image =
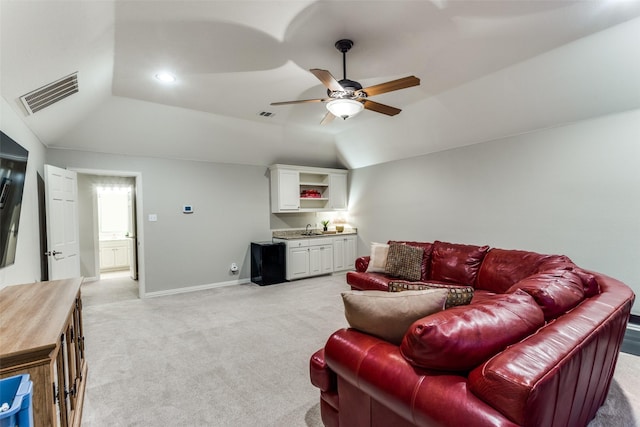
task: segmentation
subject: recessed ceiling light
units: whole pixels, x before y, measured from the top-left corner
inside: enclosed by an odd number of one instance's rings
[[[168,72],[160,72],[155,75],[155,78],[164,83],[171,83],[176,81],[176,76]]]

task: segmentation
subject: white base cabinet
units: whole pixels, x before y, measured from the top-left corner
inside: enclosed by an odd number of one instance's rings
[[[99,245],[100,249],[100,271],[105,271],[125,269],[130,266],[130,252],[129,248],[130,242],[129,240],[107,240],[103,241],[100,241]]]
[[[287,240],[274,238],[274,241],[286,243],[286,280],[292,280],[326,274],[330,274],[336,271],[342,271],[352,269],[354,265],[356,256],[356,235],[334,237],[319,237],[315,238]]]
[[[354,267],[356,256],[356,235],[346,235],[333,238],[333,255],[334,259],[333,263],[334,271],[341,271],[355,268]]]
[[[310,268],[309,275],[311,276],[332,273],[333,271],[333,246],[331,242],[319,245],[313,245],[309,247],[310,258],[309,262]]]
[[[286,265],[286,280],[292,280],[307,277],[310,275],[310,254],[308,245],[308,241],[296,241],[297,245],[293,246],[287,244]]]

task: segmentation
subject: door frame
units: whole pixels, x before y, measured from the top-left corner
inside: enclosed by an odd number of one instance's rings
[[[146,275],[144,255],[144,236],[143,205],[142,172],[95,169],[79,168],[68,168],[80,174],[98,175],[101,176],[113,176],[134,178],[135,182],[135,188],[136,234],[137,253],[138,273],[138,297],[141,299],[146,297],[146,290],[145,279]]]

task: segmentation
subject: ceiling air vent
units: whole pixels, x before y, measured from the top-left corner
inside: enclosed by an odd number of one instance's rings
[[[275,113],[271,112],[263,111],[258,113],[259,116],[269,118],[275,116]]]
[[[20,97],[23,104],[29,114],[35,113],[73,94],[78,92],[78,87],[77,72],[74,73],[26,94]]]

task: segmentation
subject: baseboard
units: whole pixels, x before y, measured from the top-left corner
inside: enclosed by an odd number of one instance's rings
[[[639,316],[633,314],[627,327],[623,342],[622,344],[621,351],[627,353],[640,356],[640,327]]]
[[[84,277],[83,282],[84,283],[88,283],[93,282],[98,280],[98,278],[94,276],[95,277]]]
[[[162,291],[150,292],[146,292],[141,298],[149,298],[166,296],[179,294],[200,291],[204,290],[236,285],[245,284],[250,282],[249,278],[244,279],[238,279],[230,281],[207,284],[173,289]]]

